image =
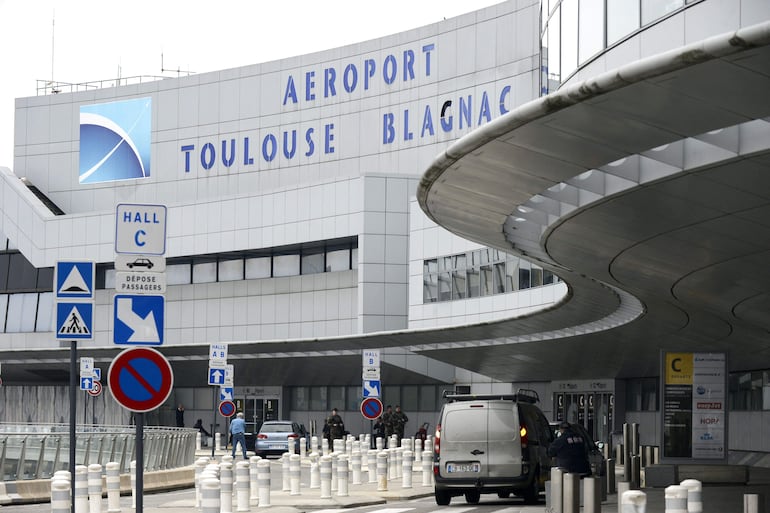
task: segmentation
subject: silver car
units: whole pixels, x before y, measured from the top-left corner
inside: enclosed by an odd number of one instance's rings
[[[305,438],[306,447],[307,449],[307,433],[303,425],[289,420],[277,420],[275,421],[267,421],[263,423],[256,437],[254,450],[256,455],[266,457],[270,455],[281,455],[289,450],[289,437],[294,437],[294,442],[293,453],[299,453],[300,443],[300,438]]]

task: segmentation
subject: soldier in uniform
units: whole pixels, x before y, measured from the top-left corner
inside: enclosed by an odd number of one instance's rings
[[[393,418],[392,420],[393,414],[392,405],[387,405],[385,413],[381,416],[383,425],[385,426],[385,435],[388,440],[394,433]]]
[[[336,408],[332,408],[331,414],[326,420],[326,425],[328,428],[328,438],[330,447],[333,447],[333,440],[343,438],[344,434],[344,423]]]
[[[399,443],[404,438],[405,425],[408,421],[408,418],[405,413],[403,413],[400,406],[396,404],[396,410],[391,416],[394,434],[398,436]]]

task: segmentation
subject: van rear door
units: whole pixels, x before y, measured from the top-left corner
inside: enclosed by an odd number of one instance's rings
[[[450,479],[485,479],[488,474],[488,457],[489,453],[487,441],[488,408],[486,402],[461,401],[445,406],[445,413],[442,425],[440,446],[441,456],[441,464],[439,472],[442,477]]]
[[[503,478],[520,476],[522,472],[522,450],[519,429],[518,409],[516,403],[511,401],[489,401],[488,406],[487,436],[488,444],[488,478]]]

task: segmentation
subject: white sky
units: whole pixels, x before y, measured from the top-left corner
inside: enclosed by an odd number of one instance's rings
[[[36,80],[50,80],[73,83],[142,75],[161,75],[161,52],[165,68],[205,72],[264,62],[364,41],[422,26],[497,3],[503,0],[391,0],[383,3],[364,0],[224,0],[216,1],[190,0],[134,0],[128,3],[109,0],[0,0],[0,165],[13,169],[13,122],[15,97],[36,96]]]

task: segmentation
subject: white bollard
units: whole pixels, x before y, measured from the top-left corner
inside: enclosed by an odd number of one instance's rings
[[[311,453],[315,452],[319,452],[319,447],[320,449],[319,443],[318,445],[319,440],[317,436],[312,436],[311,438],[310,447],[309,449]]]
[[[238,461],[236,464],[236,479],[235,483],[236,491],[236,511],[242,512],[250,510],[250,461]]]
[[[206,477],[201,484],[202,495],[201,502],[201,513],[219,513],[221,496],[219,479],[211,477]]]
[[[360,450],[355,450],[352,454],[351,462],[352,478],[351,480],[353,485],[358,485],[362,484],[361,481],[362,455]]]
[[[329,450],[329,442],[327,438],[325,437],[324,436],[321,440],[321,454],[324,456],[328,455],[330,451]]]
[[[376,439],[376,443],[375,447],[377,452],[384,450],[385,446],[385,439],[381,437],[377,437]]]
[[[433,450],[432,436],[428,435],[424,443],[424,448],[423,446],[424,451],[426,451],[432,454]]]
[[[221,496],[220,501],[221,513],[232,513],[233,495],[233,477],[232,462],[223,457],[223,460],[220,464],[220,490]]]
[[[338,453],[342,453],[346,452],[346,440],[344,439],[335,439],[334,438],[332,447],[333,451],[334,452]]]
[[[347,454],[341,454],[338,458],[337,466],[338,488],[337,496],[341,497],[345,497],[349,496],[349,467],[348,465],[349,459]]]
[[[402,475],[402,464],[403,460],[404,448],[399,446],[395,451],[395,477],[399,479]]]
[[[601,501],[602,479],[598,477],[587,477],[582,480],[583,484],[583,513],[601,513]]]
[[[301,437],[299,442],[300,456],[304,460],[307,456],[307,441],[306,437]]]
[[[102,466],[99,464],[92,464],[87,467],[87,486],[89,502],[89,509],[90,513],[101,513],[102,507]]]
[[[215,450],[217,451],[221,451],[222,449],[221,438],[221,434],[217,432],[217,433],[214,434],[215,440]]]
[[[200,432],[199,431],[196,435],[196,451],[201,451],[202,449],[202,436]]]
[[[301,459],[300,455],[296,454],[292,454],[289,458],[290,491],[290,495],[295,496],[301,495],[300,484],[300,465]]]
[[[672,485],[665,488],[664,496],[665,498],[665,513],[687,513],[687,501],[688,491],[686,487],[678,485]]]
[[[422,439],[418,438],[414,440],[414,453],[415,463],[417,467],[421,463],[422,455]]]
[[[743,513],[760,513],[760,494],[743,494]]]
[[[290,454],[287,452],[282,454],[281,461],[282,467],[282,491],[286,492],[290,492],[291,488],[290,477]]]
[[[432,455],[430,451],[424,450],[422,454],[422,486],[430,486],[432,479]]]
[[[319,460],[320,456],[318,452],[312,451],[309,456],[310,462],[310,489],[320,489],[320,479]]]
[[[195,462],[195,475],[194,479],[195,489],[195,506],[200,508],[201,498],[201,476],[205,468],[208,463],[208,459],[204,458],[198,458]]]
[[[130,477],[131,487],[132,505],[132,509],[136,509],[136,460],[130,462]]]
[[[562,513],[563,507],[563,476],[564,472],[559,467],[552,467],[550,471],[550,491],[549,495],[546,499],[546,504],[550,509],[547,510],[554,513]]]
[[[325,455],[320,458],[319,464],[320,468],[320,498],[331,498],[332,465],[332,457]]]
[[[688,490],[687,499],[687,509],[688,513],[702,513],[703,509],[702,496],[702,483],[695,479],[688,479],[683,481],[679,484]]]
[[[617,505],[618,509],[618,513],[623,513],[623,505],[620,499],[622,498],[623,494],[627,491],[631,491],[631,483],[626,481],[618,481],[617,484],[617,493],[618,501]]]
[[[338,464],[337,464],[339,456],[342,453],[337,452],[333,452],[329,455],[331,459],[331,488],[332,492],[337,491],[338,487],[337,468]]]
[[[621,513],[646,513],[646,494],[638,490],[627,490],[622,493],[620,502],[621,508]]]
[[[51,481],[51,513],[70,513],[71,506],[70,497],[70,481],[63,479],[55,479]]]
[[[402,466],[403,466],[402,473],[402,488],[412,488],[412,482],[413,454],[411,450],[403,451]]]
[[[83,465],[76,465],[75,470],[75,490],[74,494],[75,500],[75,513],[87,513],[89,509],[88,500],[88,468]]]
[[[268,507],[271,505],[270,500],[270,462],[266,460],[260,460],[258,463],[258,487],[259,491],[258,506],[259,508]]]
[[[108,462],[106,465],[106,483],[108,506],[108,513],[120,513],[121,509],[120,504],[120,474],[119,463],[115,462]]]
[[[367,463],[368,483],[377,483],[376,471],[377,453],[379,452],[375,449],[370,449],[367,453]]]
[[[377,491],[388,491],[388,454],[386,450],[378,452],[377,457],[376,465],[377,473]]]
[[[258,456],[251,456],[249,460],[249,471],[250,493],[250,505],[257,505],[259,496],[257,478],[258,480],[258,462],[262,459]]]
[[[562,513],[578,513],[580,509],[580,478],[579,474],[573,473],[564,473],[562,477],[563,483],[563,502]]]

